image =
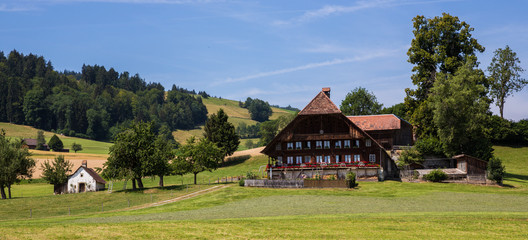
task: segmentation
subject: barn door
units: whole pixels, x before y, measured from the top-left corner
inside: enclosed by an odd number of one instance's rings
[[[85,183],[79,183],[79,192],[85,192]]]

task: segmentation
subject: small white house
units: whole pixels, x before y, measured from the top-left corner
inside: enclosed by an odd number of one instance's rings
[[[82,164],[73,174],[68,177],[67,186],[67,193],[77,193],[91,191],[97,191],[104,190],[106,182],[103,178],[92,169],[87,167],[87,162],[85,159]]]

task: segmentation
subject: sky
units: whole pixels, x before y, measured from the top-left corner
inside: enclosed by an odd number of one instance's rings
[[[195,0],[0,0],[0,50],[7,54],[14,49],[26,55],[32,53],[51,61],[57,71],[67,70],[80,72],[83,64],[112,67],[119,72],[137,73],[148,82],[160,82],[167,89],[174,85],[206,92],[213,96],[242,101],[248,97],[263,99],[273,105],[292,106],[301,109],[324,87],[331,87],[331,98],[338,106],[348,93],[358,87],[363,87],[374,93],[380,103],[387,107],[402,102],[405,96],[404,88],[415,88],[410,79],[413,65],[407,62],[407,54],[413,35],[412,19],[420,14],[430,19],[445,12],[458,17],[474,28],[472,34],[487,50],[476,55],[484,71],[489,65],[494,51],[507,45],[516,52],[524,69],[528,69],[528,1],[436,0],[309,1]],[[528,118],[528,87],[506,99],[505,118],[516,120]],[[498,114],[498,108],[493,106],[491,110]],[[522,76],[528,78],[526,71]]]

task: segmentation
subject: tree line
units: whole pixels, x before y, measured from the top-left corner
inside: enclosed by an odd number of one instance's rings
[[[170,130],[183,129],[191,129],[204,123],[207,118],[207,110],[200,96],[193,96],[193,92],[173,85],[171,90],[166,91],[162,85],[154,82],[148,83],[137,74],[132,75],[127,72],[119,73],[112,68],[107,70],[104,66],[97,66],[83,65],[81,73],[70,71],[58,72],[54,70],[52,64],[41,56],[30,54],[26,56],[14,50],[6,56],[0,51],[0,121],[28,125],[41,129],[52,131],[66,135],[101,140],[110,140],[122,129],[129,126],[135,121],[154,121],[158,128],[164,127]],[[204,92],[200,92],[202,96],[209,96]]]

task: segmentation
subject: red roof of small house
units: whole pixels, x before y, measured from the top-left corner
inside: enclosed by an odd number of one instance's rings
[[[335,105],[325,93],[323,88],[323,90],[319,94],[315,96],[312,100],[304,109],[300,111],[298,115],[305,115],[326,114],[340,114],[341,112],[339,108]]]
[[[380,130],[388,130],[401,129],[402,119],[393,114],[383,114],[381,115],[374,115],[352,116],[347,116],[352,122],[365,131]]]

